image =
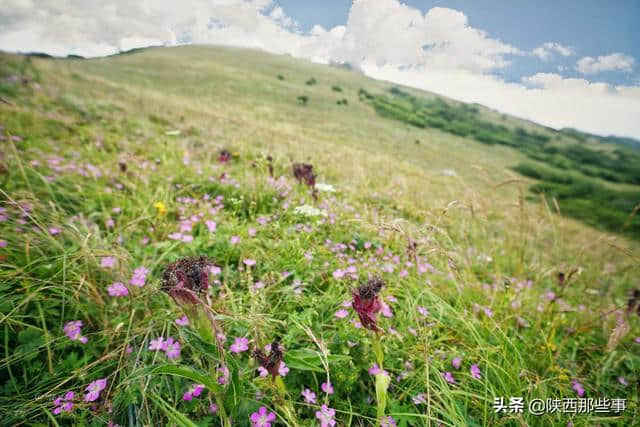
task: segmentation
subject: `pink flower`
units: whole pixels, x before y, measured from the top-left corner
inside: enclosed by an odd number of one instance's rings
[[[80,319],[75,321],[71,321],[65,324],[63,330],[69,339],[73,341],[78,341],[84,344],[88,341],[87,337],[82,336],[81,330],[83,326],[83,323]]]
[[[226,385],[229,381],[230,376],[230,372],[226,365],[222,365],[218,370],[218,372],[222,374],[217,378],[219,385]]]
[[[133,271],[133,275],[130,281],[130,284],[139,287],[143,287],[145,284],[147,273],[148,275],[149,270],[142,266],[137,268]]]
[[[186,326],[189,324],[189,320],[187,316],[185,315],[184,314],[181,318],[175,319],[175,323],[180,326]]]
[[[123,297],[128,295],[128,290],[127,288],[124,284],[119,282],[114,282],[116,283],[111,284],[107,289],[109,295],[115,297]]]
[[[164,349],[164,338],[161,336],[155,339],[150,341],[149,347],[149,350],[155,350],[155,351]]]
[[[308,389],[303,390],[301,394],[303,396],[306,403],[315,404],[316,404],[316,395],[314,392],[307,388]]]
[[[257,232],[255,228],[249,228],[248,231],[249,236],[254,237],[255,237],[255,236]]]
[[[452,361],[452,366],[457,370],[459,370],[461,366],[462,359],[459,357],[455,357]]]
[[[104,268],[112,268],[115,266],[116,260],[115,258],[111,256],[106,256],[108,257],[102,257],[101,262],[101,267]]]
[[[332,275],[335,279],[339,279],[343,277],[345,274],[346,273],[342,270],[338,269],[332,273]]]
[[[102,390],[106,387],[107,383],[107,379],[100,379],[90,383],[85,389],[88,393],[85,395],[84,400],[86,402],[92,402],[98,399]]]
[[[334,393],[334,390],[332,385],[328,380],[327,382],[323,382],[321,385],[321,388],[325,393],[330,395]]]
[[[199,397],[204,389],[204,385],[200,384],[196,384],[188,390],[183,395],[183,400],[187,401],[191,401],[194,397]]]
[[[209,407],[209,412],[212,414],[214,414],[218,412],[218,407],[215,403],[211,403]]]
[[[456,384],[455,378],[453,376],[451,372],[447,371],[447,372],[442,373],[443,378],[449,383],[452,384]]]
[[[250,417],[251,422],[253,427],[271,427],[271,422],[276,419],[276,415],[272,412],[268,412],[267,407],[261,406],[258,411],[253,413]]]
[[[412,398],[413,403],[416,405],[422,404],[426,404],[427,403],[426,396],[425,397],[424,393],[420,393]]]
[[[381,308],[381,314],[386,317],[389,318],[393,317],[393,313],[390,307],[385,302],[381,300],[380,302]]]
[[[53,236],[60,234],[60,229],[56,227],[49,227],[48,232]]]
[[[343,318],[347,317],[349,313],[347,310],[343,309],[339,310],[340,311],[335,312],[335,317],[343,319],[341,318]]]
[[[336,422],[334,418],[335,414],[335,409],[329,408],[326,404],[321,406],[321,410],[316,412],[316,417],[320,422],[321,427],[332,427],[336,425]]]
[[[419,306],[418,305],[417,310],[423,317],[425,317],[429,316],[429,312],[428,311],[425,307]]]
[[[215,221],[211,220],[206,220],[205,223],[210,233],[214,233],[216,231],[217,225]]]
[[[368,371],[370,375],[376,375],[381,374],[388,375],[388,373],[384,370],[379,367],[377,363],[374,363],[373,365]]]
[[[627,381],[624,377],[620,376],[618,378],[618,382],[625,387],[627,387],[629,385]]]
[[[472,377],[479,380],[483,377],[481,377],[481,372],[477,364],[472,364],[470,368],[470,372]]]
[[[573,380],[572,383],[572,389],[577,393],[579,397],[582,397],[583,396],[585,391],[581,383],[576,380]]]
[[[172,337],[168,337],[162,346],[162,348],[165,352],[166,356],[170,359],[177,359],[180,355],[180,351],[181,347],[179,342],[174,341]]]
[[[235,339],[234,343],[230,346],[230,351],[234,353],[240,353],[245,351],[248,350],[248,344],[249,340],[244,337],[240,337]]]
[[[278,372],[281,377],[285,377],[288,373],[290,370],[286,365],[284,361],[283,360],[280,364],[278,371]]]
[[[0,247],[7,247],[8,244],[6,240],[0,240]]]
[[[243,263],[248,266],[254,266],[256,263],[256,261],[252,259],[247,259],[243,260]]]
[[[75,395],[73,391],[69,391],[62,396],[57,397],[54,401],[54,405],[56,406],[53,411],[53,414],[57,415],[64,411],[65,412],[71,412],[74,406],[72,400],[74,399]]]
[[[241,239],[240,238],[239,236],[232,236],[230,239],[230,244],[235,245],[239,243]]]

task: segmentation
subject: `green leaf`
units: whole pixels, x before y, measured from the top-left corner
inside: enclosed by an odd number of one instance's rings
[[[150,391],[148,394],[149,399],[155,403],[165,414],[165,415],[180,427],[199,427],[186,416],[173,407],[158,395]]]
[[[215,393],[220,393],[221,389],[218,383],[209,375],[198,372],[188,367],[172,365],[164,365],[153,368],[148,374],[166,374],[186,378],[203,385],[211,391]]]
[[[321,353],[315,351],[310,349],[295,349],[287,352],[284,357],[285,362],[290,368],[295,369],[318,372],[324,372]],[[328,355],[327,360],[329,364],[334,364],[344,362],[351,360],[351,357],[346,355]]]

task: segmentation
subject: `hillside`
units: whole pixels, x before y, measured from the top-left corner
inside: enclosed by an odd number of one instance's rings
[[[633,141],[596,137],[569,130],[556,131],[492,111],[371,79],[351,71],[245,49],[187,46],[146,49],[102,59],[58,59],[0,54],[1,193],[0,252],[0,324],[4,334],[0,354],[0,410],[7,425],[54,423],[142,425],[246,425],[262,405],[284,425],[311,425],[334,409],[338,425],[370,425],[385,414],[401,425],[551,425],[637,422],[640,326],[635,301],[628,298],[640,278],[640,216],[633,215],[640,202],[640,157]],[[569,414],[494,413],[494,397],[540,398],[588,397],[626,398],[627,409],[621,413]],[[381,278],[379,326],[384,333],[371,332],[350,305],[353,289],[373,278]],[[196,255],[208,256],[206,304],[187,305],[172,280],[202,287],[201,264],[192,260],[184,279],[169,262]],[[256,375],[261,359],[250,354],[279,337],[289,372],[282,376]],[[316,186],[305,172],[298,183],[291,172],[293,162],[312,163]],[[178,354],[154,350],[158,337],[180,343]],[[73,410],[60,409],[67,391],[75,392]],[[87,384],[97,380],[93,399],[82,400]],[[207,390],[184,399],[200,383]],[[175,323],[186,314],[190,325]]]

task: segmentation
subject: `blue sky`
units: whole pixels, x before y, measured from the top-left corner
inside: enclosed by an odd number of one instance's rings
[[[354,0],[166,0],[97,2],[82,0],[42,0],[27,2],[23,0],[4,0],[0,12],[0,50],[19,52],[39,51],[59,56],[71,54],[98,57],[134,48],[155,45],[173,46],[192,43],[248,47],[278,54],[285,54],[323,64],[346,63],[368,76],[437,93],[466,102],[479,103],[500,111],[556,128],[571,127],[598,134],[640,137],[640,32],[636,28],[640,22],[640,0],[576,0],[572,1],[472,0]]]
[[[559,72],[558,67],[563,66],[563,76],[577,78],[580,74],[574,68],[576,57],[607,55],[611,52],[621,52],[640,60],[640,0],[624,0],[606,1],[602,0],[562,1],[538,0],[534,1],[512,0],[452,0],[444,1],[422,0],[404,0],[403,3],[425,12],[434,7],[444,7],[459,10],[467,16],[471,26],[487,32],[492,36],[521,49],[530,51],[546,42],[557,42],[574,48],[576,55],[571,57],[556,55],[544,63],[533,57],[511,57],[512,65],[499,73],[508,81],[519,81],[522,77],[539,72]],[[286,13],[299,24],[300,31],[308,31],[316,24],[329,28],[346,23],[352,0],[326,0],[318,1],[296,0],[276,0]],[[606,71],[599,74],[598,80],[613,84],[638,84],[640,77],[638,70],[634,72]]]

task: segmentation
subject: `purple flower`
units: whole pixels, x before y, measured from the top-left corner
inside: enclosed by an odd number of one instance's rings
[[[289,371],[289,369],[283,361],[284,348],[280,343],[277,337],[272,343],[266,346],[266,350],[270,353],[267,355],[261,350],[257,348],[254,352],[254,356],[260,365],[260,369],[261,376],[266,376],[265,372],[271,375],[274,380],[277,375],[284,377]]]
[[[427,403],[426,396],[425,397],[424,393],[420,393],[412,398],[413,403],[416,405],[422,404],[426,404]]]
[[[146,277],[149,271],[149,270],[142,266],[135,269],[132,277],[130,281],[130,284],[138,287],[142,287],[145,285]]]
[[[217,225],[215,221],[211,220],[206,220],[205,223],[210,233],[214,233],[216,231]]]
[[[218,406],[214,403],[213,403],[209,405],[209,412],[212,414],[214,414],[218,412]]]
[[[462,359],[459,357],[455,357],[452,361],[452,366],[457,370],[459,370],[461,366]]]
[[[423,317],[425,317],[429,316],[429,312],[428,311],[425,307],[419,306],[418,305],[417,310]]]
[[[389,374],[384,370],[379,367],[377,363],[374,363],[372,367],[368,370],[369,374],[374,375],[382,374],[387,375]]]
[[[306,403],[315,404],[316,404],[316,395],[314,392],[307,388],[308,389],[303,390],[301,394],[303,396]]]
[[[620,376],[618,378],[618,382],[625,387],[627,387],[629,385],[627,381],[624,377]]]
[[[272,412],[268,412],[267,407],[261,406],[258,411],[253,413],[250,417],[251,422],[253,427],[271,427],[271,422],[276,419],[276,415]]]
[[[479,380],[482,378],[480,370],[477,364],[472,364],[470,368],[470,372],[472,377]]]
[[[582,397],[583,396],[585,391],[581,383],[576,380],[573,380],[572,383],[572,389],[577,393],[579,397]]]
[[[65,324],[63,330],[69,339],[73,341],[78,341],[84,344],[88,341],[88,337],[82,336],[81,330],[83,326],[83,323],[80,319],[75,321],[71,321]]]
[[[343,318],[347,317],[349,313],[347,310],[343,309],[339,310],[340,311],[335,312],[335,317],[343,319],[341,318]]]
[[[249,341],[246,337],[240,337],[235,339],[234,343],[230,346],[230,351],[234,353],[240,353],[245,351],[249,349],[248,345]]]
[[[332,427],[336,425],[336,421],[334,419],[335,413],[335,409],[329,408],[326,404],[321,406],[321,410],[316,412],[316,417],[320,422],[321,427]]]
[[[149,350],[155,350],[155,351],[159,350],[163,350],[164,346],[164,338],[161,336],[155,339],[150,341],[149,347]]]
[[[115,297],[123,297],[128,295],[128,289],[123,283],[119,282],[114,282],[116,283],[111,284],[107,289],[109,295]]]
[[[184,314],[181,318],[175,319],[175,323],[180,326],[185,326],[189,325],[189,320],[187,316],[185,315]]]
[[[199,397],[204,389],[204,385],[200,384],[196,384],[188,390],[183,394],[183,400],[187,401],[191,401],[194,397]]]
[[[229,381],[230,376],[230,372],[226,365],[222,365],[218,370],[219,373],[221,373],[221,377],[220,375],[217,380],[220,385],[226,385]]]
[[[105,257],[102,257],[101,262],[101,267],[104,268],[113,268],[115,265],[116,261],[115,257],[109,256]]]
[[[452,384],[456,384],[455,378],[453,376],[451,372],[447,371],[443,373],[442,374],[443,378],[449,383]]]
[[[230,244],[235,245],[239,243],[241,239],[240,238],[239,236],[232,236],[230,239]]]
[[[0,240],[0,247],[7,247],[8,244],[6,240]]]
[[[256,263],[256,261],[252,259],[247,259],[243,260],[243,263],[248,266],[254,266]]]
[[[175,359],[180,357],[180,347],[181,349],[180,342],[174,341],[172,337],[168,337],[166,341],[163,343],[162,348],[165,352],[166,356],[170,359]]]
[[[84,398],[84,402],[92,402],[98,399],[102,390],[106,387],[107,383],[107,379],[100,379],[90,383],[85,389],[87,393]]]
[[[353,298],[352,306],[357,313],[363,326],[368,329],[378,332],[380,329],[377,325],[377,313],[383,308],[380,300],[378,294],[384,284],[382,280],[378,278],[370,279],[366,284],[359,286],[356,290],[352,292]]]
[[[326,393],[330,395],[334,393],[334,389],[331,383],[332,382],[326,381],[328,382],[323,382],[321,385],[321,389]]]
[[[391,416],[387,416],[387,417],[382,418],[380,426],[383,427],[393,427],[397,426],[396,422],[395,421]]]
[[[60,229],[56,227],[49,227],[48,232],[53,236],[60,234]]]
[[[55,399],[54,402],[55,407],[53,411],[53,414],[57,415],[64,411],[65,412],[71,412],[74,406],[72,400],[74,399],[75,395],[73,391],[68,391],[64,396],[60,396]]]

